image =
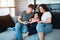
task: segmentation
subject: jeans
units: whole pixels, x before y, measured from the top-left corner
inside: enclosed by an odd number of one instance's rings
[[[38,23],[36,28],[37,30],[37,32],[44,32],[42,33],[46,34],[52,31],[53,27],[51,23]]]
[[[29,36],[30,36],[37,33],[36,27],[37,23],[38,22],[36,22],[26,25],[28,26],[27,29],[28,27]]]
[[[22,33],[26,33],[27,31],[27,26],[19,22],[17,22],[15,26],[15,28],[17,40],[22,40]]]

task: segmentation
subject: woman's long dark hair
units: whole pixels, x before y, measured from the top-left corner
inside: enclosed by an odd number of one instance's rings
[[[50,9],[48,8],[46,4],[40,4],[38,8],[41,6],[45,11],[50,11]],[[39,10],[40,10],[40,9],[39,8]]]
[[[40,11],[39,7],[41,6],[46,12],[49,11],[50,13],[50,10],[47,6],[46,4],[40,4],[38,8],[40,17],[41,20],[42,13]]]

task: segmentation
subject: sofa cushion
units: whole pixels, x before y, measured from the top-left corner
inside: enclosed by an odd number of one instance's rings
[[[60,29],[60,12],[52,12],[52,20],[53,28],[56,29]]]
[[[1,16],[0,17],[0,32],[4,31],[9,27],[14,27],[15,25],[15,24],[10,15],[8,14],[9,15]]]
[[[52,32],[45,35],[45,40],[60,40],[60,29],[54,29]],[[30,36],[26,38],[24,39],[26,40],[39,40],[38,34],[35,34]]]
[[[16,38],[15,31],[7,30],[7,31],[0,33],[0,40],[16,40]]]
[[[12,17],[12,18],[15,24],[18,20],[17,21],[18,17],[18,16],[16,16]]]

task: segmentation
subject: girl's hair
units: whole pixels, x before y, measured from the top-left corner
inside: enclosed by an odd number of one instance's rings
[[[33,15],[38,14],[39,20],[40,18],[39,12],[34,12],[36,13]]]
[[[42,4],[40,5],[39,5],[38,9],[40,6],[46,11],[50,11],[46,4]],[[40,10],[40,9],[39,8],[39,10]]]

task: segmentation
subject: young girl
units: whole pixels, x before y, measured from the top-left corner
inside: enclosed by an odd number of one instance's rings
[[[24,35],[24,38],[28,36],[29,35],[31,35],[37,33],[36,26],[37,24],[40,20],[38,12],[37,11],[34,15],[34,17],[29,20],[30,24],[27,24],[28,28],[27,26],[28,30],[28,31],[26,35]]]
[[[37,11],[34,15],[35,16],[28,21],[32,23],[34,22],[38,22],[37,23],[40,21],[39,16]]]
[[[29,25],[28,26],[28,30],[29,34],[27,35],[31,35],[37,33],[36,27],[37,23],[41,20],[40,19],[37,11],[34,15],[34,17],[29,20],[31,24]]]

